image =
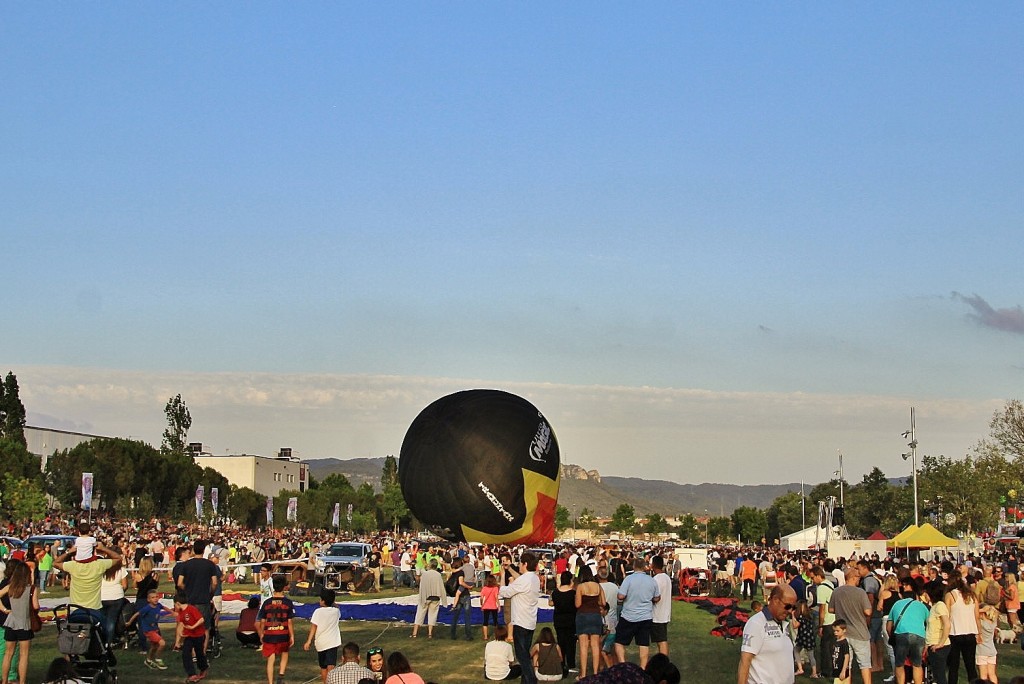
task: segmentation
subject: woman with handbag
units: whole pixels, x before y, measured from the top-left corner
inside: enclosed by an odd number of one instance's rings
[[[10,600],[10,607],[3,606],[0,610],[5,614],[4,623],[4,639],[7,646],[0,669],[0,681],[7,682],[14,654],[13,644],[18,644],[20,651],[17,668],[19,684],[27,684],[30,644],[34,636],[31,620],[31,611],[40,609],[32,569],[25,563],[17,563],[10,576],[9,584],[0,588],[0,597],[7,596]]]
[[[562,662],[562,655],[551,627],[543,627],[536,641],[531,649],[530,654],[537,681],[557,681],[563,679]]]
[[[906,684],[906,670],[904,664],[909,658],[912,669],[914,684],[923,684],[923,659],[929,608],[918,598],[923,590],[923,584],[919,578],[908,577],[900,582],[901,598],[894,603],[887,619],[887,626],[889,637],[895,656],[895,679],[898,684]]]

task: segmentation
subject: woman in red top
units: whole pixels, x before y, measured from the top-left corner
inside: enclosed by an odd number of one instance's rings
[[[499,607],[498,598],[499,589],[497,579],[494,575],[488,575],[481,590],[481,608],[483,616],[483,637],[485,641],[489,639],[488,632],[488,623],[492,621],[496,630],[498,623],[497,619]]]
[[[246,608],[241,611],[236,629],[236,637],[243,648],[249,648],[258,649],[261,645],[260,639],[256,627],[256,622],[260,605],[260,601],[258,596],[252,596],[249,600]]]

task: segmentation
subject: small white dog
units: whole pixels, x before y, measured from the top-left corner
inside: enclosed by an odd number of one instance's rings
[[[997,643],[1015,643],[1017,639],[1017,632],[1011,629],[996,629],[994,640]]]

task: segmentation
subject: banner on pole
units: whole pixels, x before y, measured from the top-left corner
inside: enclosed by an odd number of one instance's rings
[[[350,528],[352,524],[353,512],[353,504],[349,503],[347,507],[347,521]]]
[[[205,490],[203,485],[199,485],[196,490],[195,494],[196,514],[197,519],[202,519],[203,515],[203,506]]]
[[[91,504],[93,496],[93,473],[89,472],[82,472],[82,497],[81,508],[87,511],[91,511]]]
[[[274,508],[274,504],[273,497],[267,497],[266,509],[267,527],[273,527]]]
[[[217,487],[213,487],[210,492],[210,496],[211,506],[213,511],[213,515],[216,517],[218,513],[219,495],[219,491]]]
[[[290,522],[296,522],[297,518],[297,497],[292,497],[288,499],[287,516],[287,520]]]
[[[333,510],[332,525],[334,528],[338,528],[340,525],[340,503],[335,503]]]

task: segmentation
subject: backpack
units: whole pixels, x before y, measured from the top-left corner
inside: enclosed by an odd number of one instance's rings
[[[995,606],[999,606],[1001,599],[1001,587],[998,582],[990,579],[987,583],[983,593],[983,602],[988,605]]]
[[[821,585],[817,585],[812,582],[806,586],[806,600],[808,608],[816,608],[819,604],[817,594],[819,586],[826,586],[834,591],[835,588],[830,578],[827,574]]]
[[[445,581],[446,594],[450,597],[454,597],[460,588],[459,581],[459,575],[462,574],[460,570],[456,571],[453,571],[450,577]]]

